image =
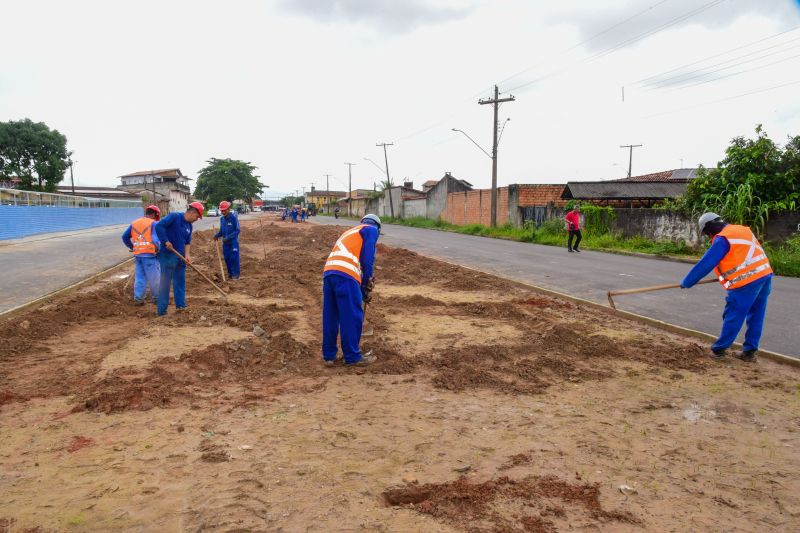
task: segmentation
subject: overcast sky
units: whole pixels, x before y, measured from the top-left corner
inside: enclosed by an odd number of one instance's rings
[[[115,186],[121,173],[178,166],[193,179],[209,157],[244,159],[253,163],[274,194],[325,183],[324,174],[331,173],[331,189],[346,189],[346,161],[353,161],[353,187],[371,188],[381,173],[366,157],[383,166],[383,154],[376,142],[395,142],[389,149],[389,168],[394,181],[439,179],[447,170],[481,188],[490,186],[491,160],[453,127],[464,130],[488,151],[491,147],[492,112],[477,99],[488,96],[494,82],[518,99],[500,107],[501,120],[509,119],[500,143],[499,184],[624,178],[629,158],[621,144],[644,144],[634,152],[634,175],[699,164],[716,165],[732,136],[751,135],[759,122],[777,140],[800,133],[800,3],[796,0],[605,0],[563,0],[316,0],[160,1],[0,0],[0,120],[30,119],[47,123],[67,136],[79,184]]]

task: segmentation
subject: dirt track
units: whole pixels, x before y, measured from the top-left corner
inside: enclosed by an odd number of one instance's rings
[[[225,303],[193,273],[189,272],[189,310],[157,320],[152,309],[132,306],[129,281],[118,274],[0,325],[0,531],[48,530],[393,531],[542,531],[576,529],[679,531],[791,530],[800,528],[800,373],[762,360],[757,366],[712,363],[697,343],[586,308],[533,293],[501,279],[433,261],[404,250],[379,247],[376,296],[368,313],[377,335],[364,343],[379,355],[379,363],[363,369],[323,368],[320,354],[320,271],[339,230],[329,227],[267,223],[263,228],[248,222],[242,235],[243,277]],[[193,257],[207,272],[217,271],[208,231],[194,236]],[[251,334],[256,323],[269,333],[266,340]]]

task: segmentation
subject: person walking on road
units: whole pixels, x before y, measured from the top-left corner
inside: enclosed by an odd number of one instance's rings
[[[568,231],[569,229],[568,244],[568,252],[580,252],[579,247],[582,237],[580,226],[580,206],[576,204],[572,210],[568,212],[565,218]],[[573,238],[575,238],[574,246],[573,243]]]
[[[292,223],[297,223],[298,213],[298,209],[293,207],[291,211],[291,215]]]
[[[122,234],[122,242],[134,253],[135,261],[134,286],[134,305],[144,305],[147,286],[149,285],[151,300],[155,301],[158,295],[160,271],[159,263],[156,257],[159,243],[158,237],[154,227],[160,218],[160,209],[154,205],[150,205],[145,208],[144,216],[132,222]]]
[[[754,362],[762,333],[773,274],[769,261],[763,248],[750,228],[740,225],[728,224],[714,212],[702,214],[698,222],[701,232],[712,239],[712,244],[700,260],[689,272],[681,283],[681,288],[690,288],[713,270],[727,292],[721,334],[711,347],[713,359],[721,359],[725,357],[728,348],[732,345],[746,320],[747,326],[743,350],[737,357],[747,362]]]
[[[224,201],[219,204],[219,208],[222,215],[220,222],[220,229],[214,236],[215,240],[222,238],[223,242],[223,254],[230,280],[238,280],[240,276],[240,249],[238,239],[240,232],[240,225],[237,216],[230,209],[231,205],[229,201]]]
[[[377,242],[380,232],[381,222],[378,216],[370,214],[361,219],[361,224],[344,232],[337,241],[327,260],[323,274],[323,330],[322,353],[326,366],[333,366],[337,356],[337,337],[341,336],[341,344],[345,365],[368,365],[376,360],[375,355],[362,355],[359,348],[364,316],[364,302],[369,302],[374,285],[374,264]]]
[[[170,213],[156,225],[156,232],[161,243],[158,255],[161,271],[157,308],[157,312],[159,316],[165,315],[169,304],[170,286],[172,285],[174,300],[176,309],[186,309],[186,291],[185,287],[186,273],[186,266],[172,250],[176,251],[182,255],[187,262],[191,262],[190,254],[193,226],[194,222],[202,218],[204,207],[200,202],[192,202],[188,207],[185,213]]]

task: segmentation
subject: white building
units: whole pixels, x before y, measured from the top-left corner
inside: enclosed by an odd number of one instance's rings
[[[169,199],[169,212],[181,212],[187,209],[191,193],[189,184],[190,178],[184,176],[178,167],[170,169],[165,169],[136,172],[120,176],[121,184],[116,188],[137,193],[155,190],[161,196]]]

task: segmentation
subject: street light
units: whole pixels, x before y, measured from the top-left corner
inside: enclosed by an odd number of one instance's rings
[[[368,158],[364,157],[363,159],[370,162],[371,163],[378,168],[381,172],[385,174],[386,172],[386,170],[382,167],[376,163],[372,160]]]
[[[465,136],[476,146],[488,157],[492,160],[492,156],[484,149],[473,139],[465,132],[462,130],[454,128],[451,128],[452,131],[459,132],[461,133]]]

